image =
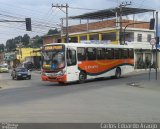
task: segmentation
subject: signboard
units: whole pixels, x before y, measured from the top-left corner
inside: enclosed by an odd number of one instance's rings
[[[153,37],[150,41],[151,46],[152,45],[155,45],[156,43],[156,39],[154,38]]]
[[[46,46],[45,45],[44,50],[62,50],[63,48],[63,46],[61,45],[48,45],[50,46]]]
[[[102,41],[96,40],[81,40],[80,44],[81,43],[90,44],[94,44],[92,43],[97,44],[101,44],[99,43],[103,44],[101,43],[106,44],[110,44],[112,42],[109,40],[100,40]]]

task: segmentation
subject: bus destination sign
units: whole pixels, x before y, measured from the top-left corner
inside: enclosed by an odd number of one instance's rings
[[[45,46],[45,50],[62,50],[63,48],[63,46],[62,45],[58,45],[50,46],[52,45],[48,46]]]

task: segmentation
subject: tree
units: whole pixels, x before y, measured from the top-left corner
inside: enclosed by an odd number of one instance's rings
[[[23,37],[22,36],[18,36],[14,38],[16,44],[20,44],[22,41]]]
[[[43,41],[42,37],[41,37],[37,35],[36,36],[31,39],[33,39],[32,42],[32,47],[38,48],[42,46],[43,45]]]
[[[19,45],[22,41],[23,36],[22,38],[22,36],[18,36],[13,39],[8,39],[6,42],[6,47],[7,51],[11,51],[16,49],[18,43]]]
[[[7,51],[10,51],[15,50],[16,46],[15,40],[13,39],[9,39],[8,41],[7,39],[6,46]]]
[[[22,43],[26,48],[28,45],[30,40],[30,36],[27,34],[25,34],[22,39]]]
[[[0,52],[4,52],[5,47],[4,44],[0,44]]]
[[[47,34],[48,35],[56,34],[61,33],[56,29],[52,30],[54,29],[50,29]]]

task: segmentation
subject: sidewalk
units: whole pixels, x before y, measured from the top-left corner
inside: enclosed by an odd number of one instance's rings
[[[133,81],[129,84],[128,85],[135,87],[144,88],[158,90],[160,90],[160,70],[157,71],[157,81],[156,78],[156,73],[155,69],[152,69],[150,72],[150,79],[149,76],[149,69],[139,69],[141,70],[136,70],[129,75],[133,75],[131,74],[135,75],[139,75],[140,76],[138,80],[133,77]],[[141,74],[145,74],[146,78],[141,78]]]

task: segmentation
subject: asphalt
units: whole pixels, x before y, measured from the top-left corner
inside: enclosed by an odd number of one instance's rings
[[[155,69],[151,69],[150,74],[148,69],[137,69],[133,71],[134,72],[129,73],[126,75],[123,76],[128,76],[132,77],[133,76],[132,80],[127,83],[128,86],[143,88],[158,89],[160,89],[160,70],[158,70],[157,75],[157,80],[156,77],[156,73]],[[0,91],[1,89],[5,89],[17,87],[19,86],[16,86],[9,83],[13,83],[15,82],[10,82],[8,79],[12,79],[9,77],[10,78],[6,77],[8,78],[6,81],[6,79],[2,79],[2,76],[4,75],[0,74]],[[41,71],[42,70],[33,70],[35,71],[31,71],[31,75],[34,76],[40,77]],[[139,76],[138,81],[137,79],[136,77],[135,79],[133,75],[135,75]],[[144,73],[146,77],[145,78],[141,78],[142,73],[143,75]],[[10,76],[10,73],[9,74]]]
[[[20,81],[12,80],[8,78],[7,74],[4,74],[0,80],[2,80],[4,85],[8,84],[9,89],[0,90],[0,121],[5,122],[9,121],[14,122],[16,121],[21,122],[59,122],[107,122],[159,122],[160,118],[160,111],[159,109],[160,105],[159,101],[160,97],[160,88],[159,83],[160,79],[155,80],[155,71],[152,71],[150,80],[148,79],[148,70],[142,70],[138,71],[135,71],[132,73],[125,76],[120,79],[115,79],[105,78],[107,79],[89,81],[85,83],[81,84],[72,84],[65,86],[61,86],[56,83],[41,82],[39,78],[41,76],[36,71],[32,71],[33,79]],[[158,71],[158,73],[158,79],[160,76]],[[13,85],[18,86],[15,88]],[[135,76],[132,75],[135,74]]]

